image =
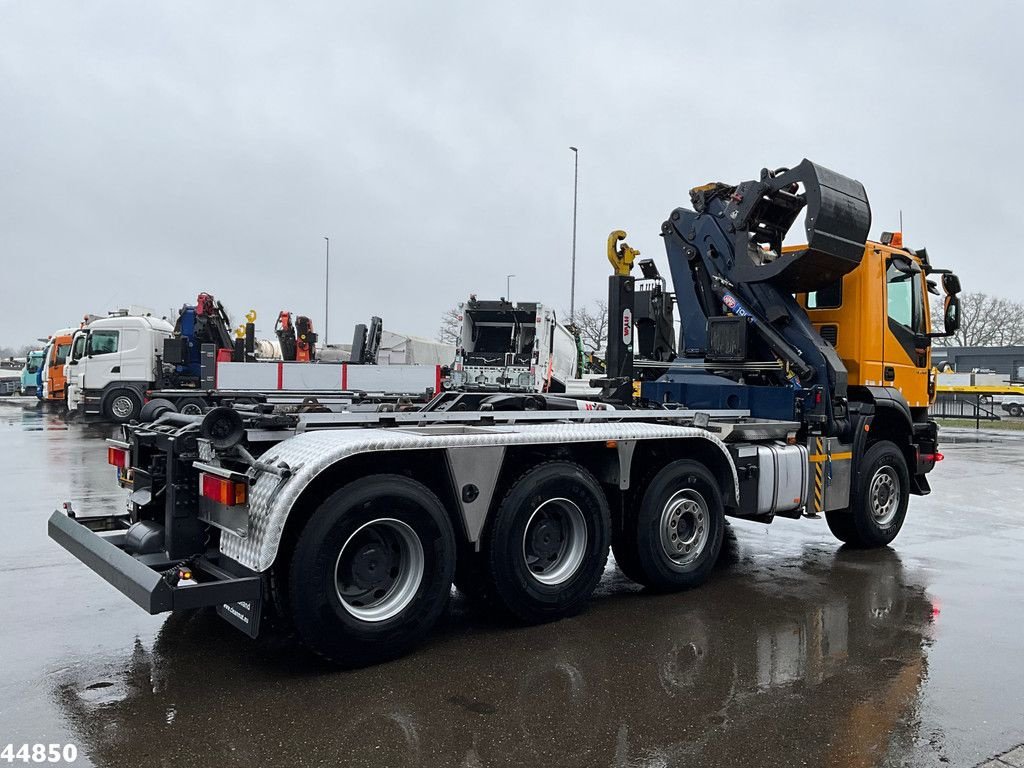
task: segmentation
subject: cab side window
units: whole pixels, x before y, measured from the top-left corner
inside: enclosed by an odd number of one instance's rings
[[[118,351],[118,339],[119,335],[118,331],[109,331],[99,330],[89,334],[87,346],[87,354],[97,355],[114,353]]]
[[[806,309],[823,309],[838,308],[842,306],[842,277],[840,279],[816,291],[808,292],[807,297]]]
[[[85,349],[86,339],[86,335],[79,335],[74,338],[71,354],[71,360],[77,360],[83,357]]]
[[[889,319],[913,332],[923,332],[923,316],[921,310],[921,297],[920,274],[915,272],[907,273],[900,270],[890,263],[887,272],[887,310]]]

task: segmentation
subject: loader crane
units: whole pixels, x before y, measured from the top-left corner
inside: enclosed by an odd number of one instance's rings
[[[552,621],[583,609],[604,572],[610,548],[623,574],[653,591],[693,589],[711,576],[722,546],[726,515],[767,525],[776,517],[825,518],[836,537],[856,546],[877,547],[890,543],[904,525],[910,494],[928,492],[927,475],[940,459],[935,425],[928,419],[930,339],[957,329],[959,281],[893,235],[869,242],[870,208],[862,184],[805,160],[792,170],[763,171],[759,180],[695,188],[690,209],[677,208],[662,227],[676,301],[652,261],[641,262],[641,285],[630,273],[637,254],[617,231],[610,240],[609,312],[612,330],[602,391],[589,397],[515,392],[445,391],[426,403],[356,407],[346,413],[271,413],[259,406],[217,407],[195,416],[177,412],[172,403],[156,398],[106,446],[128,506],[82,517],[71,500],[49,518],[49,536],[151,614],[210,606],[235,627],[255,638],[266,614],[278,615],[313,651],[342,666],[358,666],[399,656],[418,645],[443,613],[453,585],[479,605],[525,623]],[[928,297],[936,273],[945,288],[945,329],[935,334],[929,326]],[[787,250],[782,239],[803,210],[808,244]],[[676,306],[683,324],[677,349],[671,331]]]

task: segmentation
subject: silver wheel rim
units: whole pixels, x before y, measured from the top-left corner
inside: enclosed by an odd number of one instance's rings
[[[664,506],[660,520],[660,535],[662,547],[666,555],[675,565],[682,566],[691,564],[703,553],[709,537],[710,515],[706,499],[698,492],[690,487],[676,492]]]
[[[869,494],[871,513],[876,523],[883,527],[889,525],[895,517],[899,506],[900,494],[900,481],[893,467],[887,465],[879,468],[872,478],[869,488]]]
[[[372,623],[383,622],[401,613],[414,599],[422,582],[425,570],[423,546],[417,534],[407,523],[391,518],[380,518],[365,523],[349,536],[339,552],[334,571],[336,594],[343,608],[355,618]]]
[[[188,403],[182,407],[180,412],[184,415],[200,415],[203,413],[203,409],[197,404],[192,403]]]
[[[134,409],[134,404],[130,397],[123,395],[114,398],[111,405],[111,411],[116,417],[121,419],[128,418],[132,413]]]
[[[564,583],[576,573],[585,558],[588,537],[585,518],[578,505],[566,498],[553,498],[545,501],[536,508],[528,520],[524,530],[522,553],[524,561],[531,576],[542,584],[550,586]]]

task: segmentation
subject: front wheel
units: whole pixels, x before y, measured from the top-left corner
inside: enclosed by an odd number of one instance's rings
[[[826,512],[826,518],[830,529],[837,538],[851,546],[867,548],[883,547],[892,542],[901,530],[906,514],[909,501],[910,482],[906,461],[900,448],[891,441],[882,440],[871,445],[865,453],[851,491],[851,505],[849,509]]]
[[[1020,405],[1016,404],[1011,404],[1008,409],[1009,415],[1012,417],[1020,417],[1022,414],[1022,410]]]
[[[616,540],[615,557],[625,575],[644,586],[660,590],[676,590],[697,586],[708,578],[721,550],[725,525],[723,500],[717,481],[704,465],[690,460],[671,461],[654,476],[644,491],[638,508],[626,511],[622,533]]]
[[[288,601],[295,628],[307,646],[323,657],[342,666],[356,667],[397,657],[421,641],[440,617],[451,590],[456,544],[451,522],[439,499],[421,483],[399,475],[380,474],[353,481],[326,499],[308,522],[295,547],[288,579]]]
[[[117,390],[109,395],[103,407],[104,415],[109,420],[121,425],[138,418],[142,405],[141,400],[136,393],[130,390]]]

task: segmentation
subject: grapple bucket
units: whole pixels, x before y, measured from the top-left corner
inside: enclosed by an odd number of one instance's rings
[[[871,221],[870,207],[864,187],[861,183],[805,159],[795,167],[774,175],[764,172],[761,181],[742,184],[738,189],[748,195],[755,189],[743,189],[749,185],[757,190],[756,201],[739,217],[748,238],[747,247],[751,257],[749,263],[739,258],[736,278],[752,282],[767,282],[790,292],[813,291],[831,283],[856,268],[862,259]],[[782,252],[782,240],[804,206],[807,245],[804,249]]]

